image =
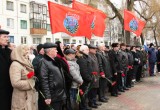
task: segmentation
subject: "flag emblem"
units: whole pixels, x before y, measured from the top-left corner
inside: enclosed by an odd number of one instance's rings
[[[67,30],[68,31],[73,34],[77,32],[79,26],[77,18],[73,16],[68,16],[68,14],[64,20],[64,26]]]
[[[138,23],[134,18],[130,21],[129,26],[132,31],[136,31],[138,28]]]

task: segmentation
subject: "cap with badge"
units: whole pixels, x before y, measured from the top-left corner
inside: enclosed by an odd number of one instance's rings
[[[91,49],[97,49],[97,46],[93,45],[94,44],[90,44],[87,46]]]
[[[8,36],[9,33],[10,32],[2,29],[0,29],[0,34],[7,34]]]
[[[64,54],[68,55],[69,54],[75,54],[76,52],[76,51],[72,49],[68,49],[66,50],[65,50]]]
[[[57,46],[57,44],[51,43],[44,43],[43,47],[44,49],[51,48],[56,48]]]

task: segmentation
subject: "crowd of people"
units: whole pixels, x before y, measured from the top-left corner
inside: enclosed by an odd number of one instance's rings
[[[148,71],[150,76],[155,76],[154,69],[156,62],[157,66],[158,72],[160,72],[160,47],[156,51],[152,42],[147,49],[147,50],[140,46],[128,45],[124,43],[112,43],[111,47],[107,46],[103,43],[96,45],[91,44],[87,44],[75,46],[65,46],[62,42],[58,41],[54,43],[46,43],[37,45],[36,49],[27,45],[20,45],[16,47],[12,44],[8,43],[9,39],[8,36],[9,32],[1,29],[0,32],[0,68],[1,72],[0,77],[0,105],[2,110],[90,110],[93,108],[97,108],[103,104],[109,102],[108,94],[114,97],[118,97],[123,92],[127,91],[131,88],[137,83],[142,82],[141,78],[145,76],[145,72]]]

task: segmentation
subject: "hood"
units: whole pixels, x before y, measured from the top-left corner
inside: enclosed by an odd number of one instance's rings
[[[29,46],[25,45],[21,45],[17,47],[12,51],[11,55],[11,59],[12,61],[16,61],[23,65],[24,66],[30,71],[33,71],[33,67],[29,59],[29,58],[24,57],[26,56],[26,50],[29,49]]]

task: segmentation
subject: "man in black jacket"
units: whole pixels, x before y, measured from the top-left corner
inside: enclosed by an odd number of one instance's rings
[[[110,64],[109,60],[106,58],[108,57],[106,53],[105,52],[105,44],[102,43],[98,45],[98,49],[99,49],[97,53],[97,57],[99,65],[99,69],[101,77],[99,80],[100,80],[99,83],[100,84],[99,87],[99,101],[103,102],[107,102],[108,100],[107,95],[106,97],[106,92],[108,87],[108,83],[106,79],[105,80],[105,76],[107,78],[111,78],[112,76]]]
[[[44,52],[43,44],[39,44],[37,47],[37,51],[38,55],[34,58],[32,63],[34,67],[35,76],[38,77],[39,75],[39,65],[42,58],[43,58]],[[40,110],[44,110],[45,108],[45,103],[43,98],[40,94],[38,100],[38,109]],[[37,79],[36,84],[36,86],[35,87],[38,92],[39,92],[39,82]]]
[[[46,105],[50,105],[52,106],[54,110],[62,110],[62,108],[66,99],[65,86],[65,81],[62,68],[61,67],[58,62],[57,62],[53,59],[56,57],[57,53],[57,48],[56,50],[57,45],[52,43],[45,43],[43,47],[44,47],[45,54],[41,61],[40,66],[40,72],[39,76],[40,84],[40,89],[45,97],[45,101]],[[47,108],[45,109],[47,110]]]
[[[9,41],[9,37],[8,36],[9,32],[4,30],[0,29],[0,106],[1,110],[11,110],[11,102],[12,92],[12,88],[9,75],[9,70],[11,62],[10,56],[11,52],[11,51],[7,46]]]
[[[131,88],[132,87],[132,83],[130,82],[132,82],[133,72],[133,65],[134,61],[132,53],[130,49],[132,47],[130,45],[126,45],[126,50],[128,57],[128,65],[127,66],[128,70],[127,75],[127,79],[126,84],[127,88]]]
[[[141,50],[141,47],[140,46],[136,46],[136,51],[140,59],[139,58],[140,62],[139,67],[138,66],[136,77],[136,81],[139,82],[141,81],[142,72],[143,62],[143,54]]]
[[[89,50],[88,46],[84,45],[83,44],[80,48],[80,51],[77,57],[77,62],[79,65],[80,69],[80,73],[84,82],[83,83],[80,88],[85,92],[83,93],[87,93],[82,97],[81,96],[80,110],[90,110],[90,108],[88,106],[86,100],[87,102],[87,98],[90,87],[91,89],[92,75],[92,70],[91,59],[88,54],[89,54]]]
[[[118,90],[118,85],[121,83],[122,79],[121,81],[121,76],[123,69],[122,68],[120,56],[118,50],[119,52],[119,43],[113,43],[112,46],[112,50],[110,50],[108,55],[109,55],[110,62],[112,70],[112,77],[113,75],[112,80],[116,82],[117,82],[113,87],[112,85],[111,94],[111,95],[117,97],[119,95]]]
[[[126,44],[125,43],[121,43],[120,46],[121,50],[120,51],[121,56],[120,54],[121,58],[119,59],[121,59],[121,63],[123,71],[122,76],[122,89],[124,90],[128,90],[128,88],[126,86],[127,77],[128,67],[127,69],[128,63],[128,54],[126,52]]]

